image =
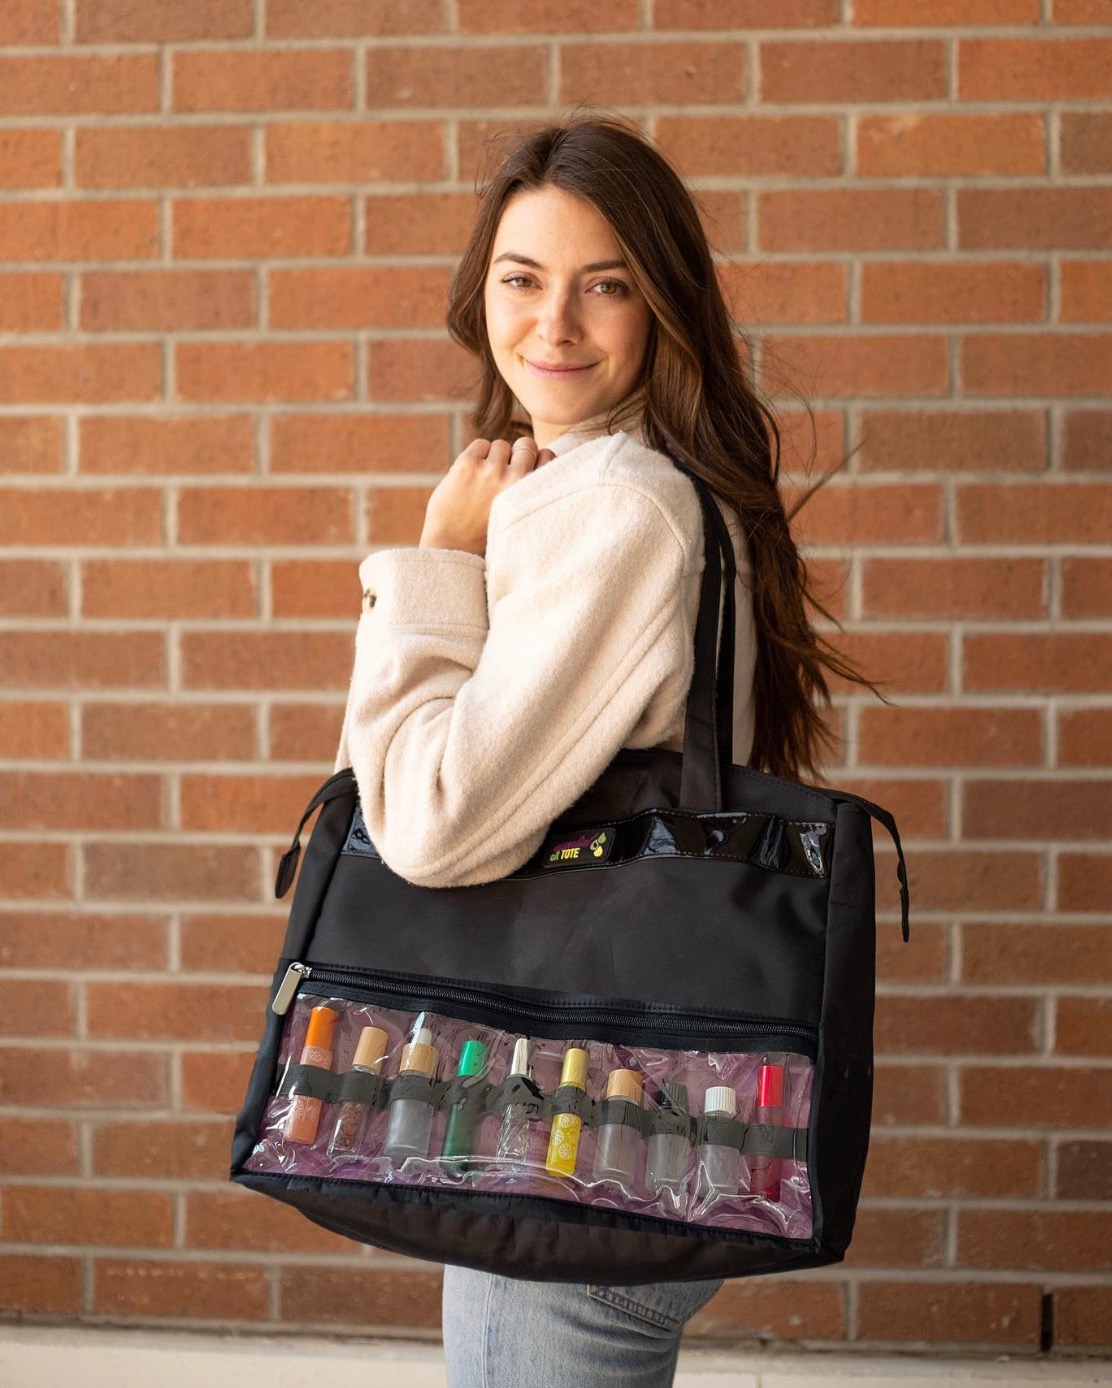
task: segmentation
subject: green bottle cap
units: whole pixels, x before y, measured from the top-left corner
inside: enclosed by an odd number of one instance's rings
[[[462,1077],[468,1077],[481,1074],[486,1065],[487,1049],[485,1044],[476,1040],[469,1040],[464,1043],[461,1052],[457,1074]]]

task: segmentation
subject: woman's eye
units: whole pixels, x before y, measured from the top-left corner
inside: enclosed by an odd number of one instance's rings
[[[504,277],[502,282],[507,285],[514,288],[523,288],[530,287],[533,282],[530,276],[522,274],[512,274]]]
[[[616,280],[605,280],[596,283],[593,287],[593,291],[604,297],[618,297],[627,292],[629,287],[623,282]]]

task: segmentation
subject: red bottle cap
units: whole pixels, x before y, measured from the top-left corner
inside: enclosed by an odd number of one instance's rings
[[[757,1106],[761,1108],[781,1108],[783,1103],[784,1079],[784,1065],[765,1063],[760,1066],[758,1079]]]

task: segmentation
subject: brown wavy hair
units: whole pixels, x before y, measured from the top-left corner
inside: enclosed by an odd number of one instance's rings
[[[517,140],[483,189],[473,230],[452,285],[447,325],[454,339],[477,356],[481,368],[475,424],[479,437],[511,437],[526,427],[514,419],[515,399],[495,366],[485,326],[484,287],[496,232],[506,203],[520,191],[552,186],[589,201],[607,219],[632,276],[652,311],[650,336],[640,388],[611,415],[611,429],[630,423],[632,410],[648,445],[667,454],[705,482],[738,517],[748,544],[757,645],[754,685],[755,733],[749,765],[783,776],[816,775],[822,747],[832,739],[822,712],[830,706],[829,676],[869,683],[812,628],[806,605],[828,616],[809,590],[806,569],[793,538],[779,487],[780,434],[774,415],[748,378],[696,205],[676,171],[636,128],[614,118],[582,115],[534,131]]]

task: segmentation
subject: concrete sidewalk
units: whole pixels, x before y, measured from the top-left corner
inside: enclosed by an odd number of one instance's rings
[[[197,1388],[319,1388],[323,1382],[378,1388],[446,1388],[440,1347],[396,1342],[301,1338],[278,1339],[148,1330],[58,1329],[0,1326],[0,1388],[121,1388]],[[1078,1388],[1082,1385],[1112,1385],[1112,1361],[1051,1359],[1031,1357],[960,1360],[839,1353],[803,1355],[753,1351],[728,1353],[691,1350],[683,1352],[675,1388],[827,1388],[861,1383],[866,1388],[970,1388],[1037,1383],[1043,1388]]]

